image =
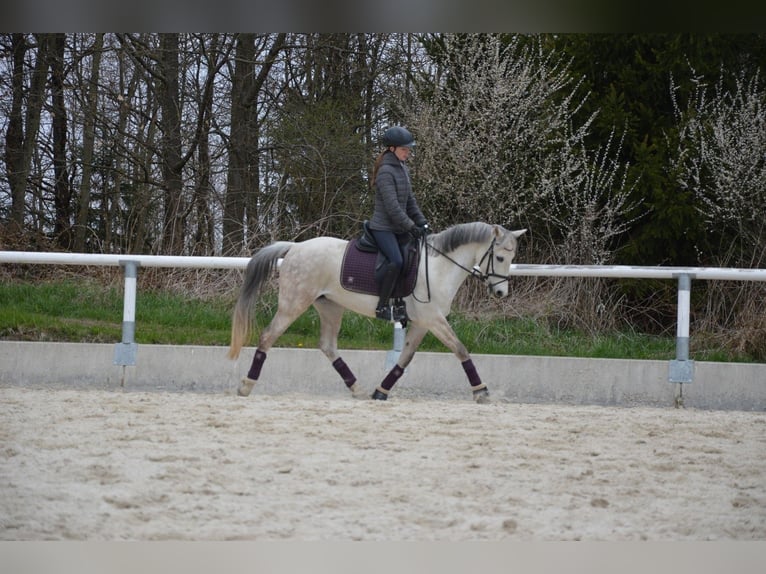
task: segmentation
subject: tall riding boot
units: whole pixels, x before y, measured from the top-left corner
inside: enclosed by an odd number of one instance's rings
[[[376,317],[388,321],[393,320],[392,312],[392,308],[389,302],[392,293],[399,275],[399,270],[393,265],[389,265],[386,269],[385,273],[382,277],[379,284],[379,299],[376,311]]]

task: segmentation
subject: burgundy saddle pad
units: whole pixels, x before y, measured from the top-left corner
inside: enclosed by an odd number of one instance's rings
[[[378,252],[371,252],[363,251],[357,248],[358,238],[348,242],[344,255],[341,270],[341,285],[347,290],[365,294],[378,295],[378,287],[375,280],[375,270],[378,257],[384,257]],[[418,257],[416,252],[412,250],[406,272],[394,288],[392,297],[404,297],[412,293],[416,282],[418,263]]]

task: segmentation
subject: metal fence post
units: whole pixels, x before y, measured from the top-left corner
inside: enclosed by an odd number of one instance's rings
[[[120,261],[120,265],[124,267],[124,274],[125,280],[124,289],[122,333],[122,342],[116,344],[113,365],[123,366],[123,374],[120,386],[124,386],[125,366],[134,366],[136,362],[137,346],[135,342],[135,316],[137,281],[137,270],[140,262],[130,260]]]
[[[694,372],[694,361],[689,359],[689,339],[690,305],[691,274],[679,274],[678,279],[678,297],[677,320],[676,351],[676,358],[670,361],[669,370],[669,383],[679,384],[675,402],[677,407],[683,406],[683,383],[692,383]]]
[[[403,349],[406,331],[401,322],[397,321],[394,323],[393,334],[393,348],[387,352],[384,368],[387,371],[394,367],[397,363],[400,355]]]

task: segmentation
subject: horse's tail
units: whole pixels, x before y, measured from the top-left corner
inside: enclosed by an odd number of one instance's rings
[[[277,265],[277,260],[285,255],[295,243],[289,242],[276,242],[261,249],[253,255],[247,266],[241,291],[233,313],[230,348],[228,354],[229,359],[236,359],[239,355],[241,348],[249,341],[252,320],[251,315],[253,302],[260,289]]]

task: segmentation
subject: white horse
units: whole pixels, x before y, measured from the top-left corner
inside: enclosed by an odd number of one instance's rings
[[[320,318],[320,339],[319,346],[355,397],[363,395],[354,375],[338,353],[337,339],[345,309],[374,318],[377,294],[351,291],[341,284],[341,271],[349,241],[328,237],[319,237],[302,242],[275,242],[256,252],[248,264],[241,293],[234,309],[229,357],[235,360],[249,339],[253,301],[265,281],[278,266],[278,310],[270,323],[261,333],[252,364],[238,391],[239,396],[248,396],[258,379],[267,354],[275,342],[296,319],[313,304]],[[527,230],[510,231],[499,225],[475,222],[453,226],[439,233],[429,235],[419,245],[419,261],[414,291],[404,298],[409,322],[404,347],[395,365],[372,394],[373,399],[385,400],[411,360],[426,333],[430,331],[459,359],[468,379],[475,400],[480,403],[489,402],[488,389],[479,376],[468,351],[458,338],[446,319],[459,288],[470,275],[482,280],[494,297],[506,297],[509,291],[508,271],[517,251],[517,240]]]

